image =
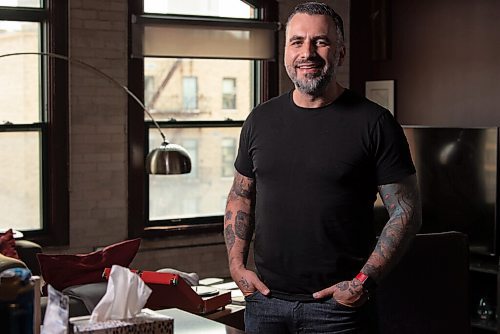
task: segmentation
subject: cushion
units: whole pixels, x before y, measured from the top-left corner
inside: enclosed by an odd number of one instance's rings
[[[101,282],[97,283],[93,283],[81,285],[72,286],[65,289],[62,292],[70,297],[79,301],[84,305],[87,311],[87,312],[82,315],[91,314],[95,307],[99,302],[105,294],[107,289],[107,282]]]
[[[113,265],[119,265],[123,267],[128,267],[138,251],[141,239],[136,239],[128,240],[111,245],[97,251],[87,254],[65,255],[53,255],[41,253],[37,254],[42,276],[46,284],[49,284],[60,291],[70,286],[92,283],[106,282],[102,275],[104,269]]]
[[[15,259],[19,259],[19,256],[16,250],[15,245],[15,240],[14,238],[12,229],[8,229],[5,233],[0,233],[0,253],[8,257],[14,258]]]
[[[5,270],[13,268],[26,268],[26,265],[21,261],[17,259],[0,254],[0,273],[1,273]]]

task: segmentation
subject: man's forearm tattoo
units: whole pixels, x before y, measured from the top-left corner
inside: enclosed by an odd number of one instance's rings
[[[244,198],[249,199],[252,197],[253,191],[253,179],[251,182],[249,178],[244,178],[240,176],[241,177],[235,177],[231,191],[235,196]]]
[[[237,213],[235,220],[235,232],[237,237],[244,240],[251,240],[253,232],[253,219],[252,215],[243,211],[239,210]]]
[[[419,194],[415,176],[411,176],[400,183],[379,186],[379,190],[386,208],[389,213],[390,217],[382,231],[374,251],[366,264],[363,268],[363,272],[376,279],[382,276],[397,262],[420,227],[421,223],[421,214]]]
[[[246,259],[249,247],[246,242],[250,242],[253,234],[254,226],[254,218],[253,211],[255,191],[255,184],[253,179],[245,177],[240,174],[236,173],[232,187],[229,193],[224,222],[224,235],[228,252],[229,253],[238,240],[246,241],[239,246],[238,253],[241,253],[243,259]]]
[[[228,252],[230,252],[235,242],[235,235],[231,224],[229,224],[225,227],[224,232],[224,233],[226,244],[226,245]]]

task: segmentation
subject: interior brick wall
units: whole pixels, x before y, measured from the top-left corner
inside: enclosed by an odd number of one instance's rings
[[[125,239],[127,235],[127,150],[126,123],[127,97],[118,86],[95,74],[73,65],[70,71],[70,233],[70,248],[95,247]],[[70,6],[69,25],[70,29],[69,42],[71,56],[95,66],[118,81],[122,85],[126,85],[127,75],[127,0],[106,1],[94,0],[76,1],[72,0]]]
[[[126,239],[127,235],[127,106],[127,97],[119,86],[127,84],[127,19],[128,12],[126,0],[101,1],[97,0],[70,0],[69,5],[69,55],[73,58],[88,63],[115,79],[116,84],[75,64],[70,65],[69,80],[70,84],[69,135],[69,165],[70,247],[46,248],[44,252],[61,253],[79,253],[92,251],[96,248]]]

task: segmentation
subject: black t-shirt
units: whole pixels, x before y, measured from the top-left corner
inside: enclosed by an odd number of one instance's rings
[[[252,111],[243,125],[235,168],[241,174],[256,180],[255,232],[254,256],[259,276],[276,295],[303,295],[307,296],[340,281],[352,279],[365,263],[375,244],[375,236],[373,224],[373,204],[376,198],[377,185],[393,183],[415,173],[407,142],[402,129],[387,110],[346,89],[332,104],[321,108],[301,108],[294,104],[291,92],[270,100],[257,107]]]

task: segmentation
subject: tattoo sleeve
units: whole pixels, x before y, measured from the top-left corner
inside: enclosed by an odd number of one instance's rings
[[[382,231],[375,248],[366,263],[362,269],[363,272],[377,281],[387,274],[403,255],[411,241],[420,228],[421,224],[421,205],[416,175],[411,175],[399,183],[378,186],[379,193],[389,214],[389,219]]]
[[[254,230],[254,216],[255,194],[255,181],[236,172],[233,184],[229,193],[226,207],[224,223],[224,236],[228,255],[229,267],[237,267],[246,266],[250,244]]]

